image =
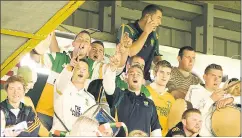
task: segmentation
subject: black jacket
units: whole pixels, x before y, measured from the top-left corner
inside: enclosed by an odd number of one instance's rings
[[[19,108],[20,110],[17,116],[17,118],[10,110],[13,108],[9,103],[7,99],[6,100],[0,103],[0,110],[4,112],[6,123],[6,127],[11,127],[9,126],[15,125],[24,121],[26,121],[27,122],[28,130],[22,132],[17,136],[20,137],[37,137],[39,132],[40,124],[39,120],[32,108],[32,107],[24,105],[21,101]]]
[[[167,137],[173,137],[175,135],[180,135],[186,137],[186,135],[183,129],[183,125],[182,122],[179,122],[176,126],[169,130],[169,131],[166,136]],[[198,134],[196,137],[200,137]]]

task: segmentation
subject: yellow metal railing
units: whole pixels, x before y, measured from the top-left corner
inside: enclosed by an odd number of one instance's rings
[[[29,38],[29,39],[26,43],[21,46],[15,51],[14,50],[13,54],[6,59],[1,66],[1,78],[18,63],[19,63],[21,58],[27,53],[31,51],[34,47],[48,36],[48,34],[55,30],[59,25],[73,13],[76,9],[82,5],[85,1],[69,1],[68,4],[67,4],[54,15],[39,31],[34,34],[16,31],[15,30],[3,29],[1,27],[1,34],[10,35],[20,37]]]

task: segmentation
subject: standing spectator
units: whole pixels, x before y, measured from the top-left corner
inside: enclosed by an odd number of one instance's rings
[[[115,81],[116,75],[115,77],[116,72],[114,67],[112,66],[111,66],[107,69],[106,73],[110,73],[110,75],[104,75],[103,82],[103,86],[107,95],[107,97],[109,97],[113,99],[110,106],[112,107],[111,113],[113,117],[115,117],[116,121],[125,123],[129,131],[138,130],[144,131],[144,132],[148,134],[148,136],[161,136],[161,128],[158,119],[157,113],[153,101],[145,97],[141,92],[141,88],[143,81],[143,77],[144,77],[142,68],[137,65],[135,65],[129,68],[127,77],[128,89],[122,90],[120,88],[116,87]],[[123,132],[122,131],[116,136],[123,136]]]
[[[54,98],[54,110],[53,125],[51,131],[54,134],[56,130],[59,131],[68,131],[72,130],[72,126],[75,122],[85,111],[96,103],[94,97],[87,91],[86,90],[87,85],[88,87],[88,82],[87,80],[89,76],[88,67],[89,67],[88,62],[83,59],[82,58],[79,62],[72,66],[74,66],[73,72],[70,71],[72,71],[72,67],[68,65],[67,66],[61,73],[56,81],[55,85]],[[71,62],[72,65],[73,63],[74,57]]]
[[[89,32],[85,31],[80,31],[82,32],[78,33],[72,43],[73,47],[74,45],[74,50],[70,52],[58,52],[58,48],[56,48],[56,52],[49,53],[46,57],[45,61],[45,65],[52,70],[48,77],[47,82],[42,92],[39,100],[37,104],[36,110],[41,121],[44,126],[49,130],[51,129],[53,120],[54,110],[53,100],[54,98],[54,84],[59,75],[64,68],[66,64],[68,64],[73,57],[78,57],[78,59],[86,59],[88,51],[90,50],[91,39],[90,34]],[[92,66],[94,61],[90,59],[86,60],[89,62],[89,70],[91,76],[92,70]]]
[[[88,54],[88,57],[93,60],[99,62],[103,62],[104,58],[104,46],[103,42],[99,41],[95,41],[91,43],[91,49]]]
[[[145,77],[144,75],[145,80],[147,80],[151,81],[149,70],[153,59],[155,63],[160,60],[161,60],[161,54],[159,54],[159,47],[158,36],[156,32],[155,32],[158,26],[161,25],[162,13],[162,9],[155,5],[147,5],[142,12],[142,17],[134,23],[131,23],[126,25],[122,25],[119,30],[117,35],[117,39],[116,43],[119,43],[121,38],[124,33],[128,33],[130,38],[133,40],[133,44],[129,47],[129,55],[130,57],[136,55],[140,56],[141,57],[145,60],[145,67],[144,71]],[[126,60],[128,59],[123,59]]]

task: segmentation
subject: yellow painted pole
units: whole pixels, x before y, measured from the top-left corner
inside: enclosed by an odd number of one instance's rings
[[[34,39],[32,38],[23,45],[18,48],[14,53],[5,60],[1,66],[1,77],[2,77],[17,64],[24,55],[32,50],[38,43],[46,38],[48,34],[55,30],[58,26],[59,25],[73,13],[76,9],[82,5],[85,1],[69,1],[68,4],[67,4],[61,9],[44,25],[34,36],[43,36],[43,38],[41,39]]]

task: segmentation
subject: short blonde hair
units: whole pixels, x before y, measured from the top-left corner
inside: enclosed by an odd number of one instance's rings
[[[73,126],[71,132],[70,131],[70,136],[96,136],[96,132],[98,131],[99,124],[97,120],[93,118],[91,118],[83,115],[79,117]]]
[[[131,137],[148,137],[148,135],[144,132],[140,130],[134,130],[130,132],[128,136]]]

